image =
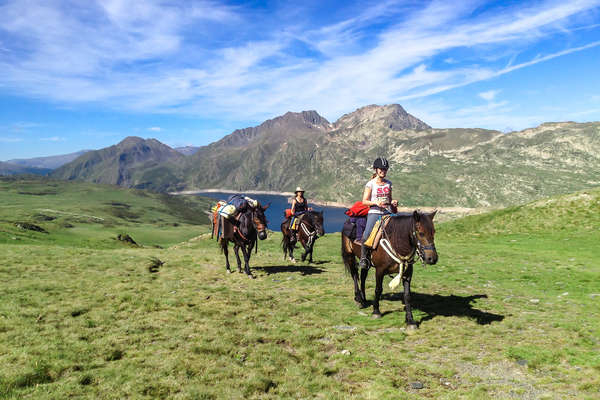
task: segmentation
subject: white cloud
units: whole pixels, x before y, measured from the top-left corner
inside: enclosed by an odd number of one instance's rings
[[[14,143],[23,141],[23,139],[22,138],[8,137],[0,137],[0,142],[9,143]]]
[[[161,130],[161,128],[159,127],[151,127],[147,129],[151,131],[160,132]]]
[[[386,1],[325,26],[309,26],[303,19],[282,31],[275,20],[253,21],[241,7],[231,7],[209,1],[166,5],[157,0],[132,5],[126,0],[93,1],[82,3],[72,0],[9,1],[0,6],[0,29],[19,39],[14,46],[0,36],[0,43],[8,49],[0,60],[0,86],[40,98],[69,103],[96,102],[119,109],[173,113],[190,113],[202,116],[241,119],[270,117],[289,110],[316,109],[330,119],[364,104],[393,102],[420,98],[495,77],[561,56],[598,46],[600,42],[593,42],[516,63],[516,52],[561,30],[579,29],[576,18],[600,5],[600,1],[536,2],[524,8],[509,7],[471,19],[471,12],[481,5],[479,1],[459,2],[431,1],[419,10],[414,2]],[[250,26],[252,36],[229,37],[221,42],[212,38],[209,27],[214,22],[219,31]],[[457,48],[472,52],[472,59],[465,61],[446,54]],[[498,90],[479,93],[480,97],[494,105]],[[444,69],[435,69],[431,60],[439,55],[444,58]],[[295,53],[298,42],[314,54],[304,55]],[[508,61],[499,68],[497,55]]]
[[[52,137],[40,138],[41,141],[45,141],[56,142],[66,141],[66,138],[63,137],[53,136]]]
[[[478,95],[483,99],[489,102],[491,102],[496,96],[500,91],[501,90],[490,90],[488,91],[479,93]]]

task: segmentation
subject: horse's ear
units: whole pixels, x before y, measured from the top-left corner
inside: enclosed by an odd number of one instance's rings
[[[418,210],[414,210],[413,215],[414,220],[417,222],[419,222],[420,218],[420,214],[419,214]]]
[[[437,209],[435,210],[431,213],[430,212],[429,216],[432,221],[433,219],[436,214],[438,210]]]

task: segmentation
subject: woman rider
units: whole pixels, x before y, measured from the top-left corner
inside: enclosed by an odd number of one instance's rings
[[[388,160],[382,157],[378,157],[373,163],[374,173],[371,180],[369,180],[365,186],[362,203],[370,207],[368,212],[366,226],[362,237],[361,254],[359,265],[361,269],[365,269],[369,267],[369,263],[370,249],[364,243],[368,237],[376,222],[383,214],[389,212],[387,208],[391,205],[395,207],[398,205],[398,200],[392,200],[392,182],[385,178],[389,167]]]
[[[297,228],[293,229],[295,219],[298,218],[310,209],[307,204],[307,201],[304,197],[304,191],[301,187],[297,187],[295,191],[295,197],[292,201],[291,211],[292,217],[290,222],[290,226],[291,236],[292,241],[296,241],[296,236]]]

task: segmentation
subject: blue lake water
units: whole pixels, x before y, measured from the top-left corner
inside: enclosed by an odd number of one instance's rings
[[[271,204],[266,211],[266,215],[268,222],[268,228],[274,231],[280,231],[280,227],[281,223],[284,219],[284,210],[291,207],[289,201],[289,197],[280,195],[262,194],[248,194],[247,196],[258,200],[262,205]],[[324,228],[326,233],[339,232],[342,230],[343,224],[347,217],[344,212],[347,208],[341,207],[323,206],[312,204],[308,198],[309,206],[316,211],[323,211],[324,221]],[[199,193],[198,195],[219,200],[225,200],[234,193],[226,192],[208,192],[206,193]]]

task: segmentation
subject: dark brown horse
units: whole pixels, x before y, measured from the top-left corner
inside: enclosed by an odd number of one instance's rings
[[[424,264],[436,264],[438,257],[434,242],[435,229],[433,223],[435,212],[428,214],[415,211],[411,214],[393,214],[384,226],[380,242],[376,249],[372,251],[371,260],[375,269],[376,279],[375,295],[373,303],[373,318],[380,318],[379,301],[383,290],[382,286],[384,275],[394,273],[401,274],[404,292],[405,316],[408,327],[412,329],[416,328],[416,324],[413,318],[410,300],[410,285],[416,253],[421,258]],[[368,274],[368,269],[360,270],[360,288],[356,257],[360,257],[361,246],[342,233],[342,256],[346,269],[351,275],[354,281],[355,300],[362,309],[368,306],[365,293],[365,281]]]
[[[289,256],[290,262],[296,262],[293,253],[296,243],[299,241],[305,250],[301,257],[302,261],[305,261],[308,255],[309,263],[313,263],[313,253],[314,245],[318,237],[325,235],[323,227],[323,212],[307,211],[301,218],[298,227],[296,237],[292,238],[291,232],[289,228],[290,218],[284,220],[281,225],[281,230],[283,237],[282,242],[282,246],[284,254],[284,261]]]
[[[251,278],[255,278],[251,273],[249,265],[249,261],[252,250],[257,242],[257,238],[263,240],[267,238],[267,222],[264,212],[268,207],[259,204],[255,207],[248,206],[246,211],[240,213],[237,220],[232,221],[226,218],[220,217],[222,222],[221,228],[221,234],[218,238],[219,244],[226,258],[226,268],[228,273],[231,273],[230,265],[228,257],[228,248],[229,242],[233,242],[233,247],[237,261],[238,268],[238,272],[242,273],[239,251],[241,249],[244,257],[245,265],[245,273]]]

